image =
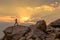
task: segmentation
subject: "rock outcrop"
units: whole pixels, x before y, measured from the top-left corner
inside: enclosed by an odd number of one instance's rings
[[[36,26],[36,28],[42,30],[42,31],[46,31],[46,26],[47,28],[46,22],[43,20],[39,20],[41,21],[37,21]]]
[[[45,21],[40,21],[40,22],[37,22],[37,24],[33,26],[27,27],[27,26],[22,26],[22,25],[15,25],[15,26],[11,26],[11,27],[9,27],[4,30],[4,34],[5,34],[4,38],[2,40],[45,40],[46,36],[45,32],[43,30],[45,30],[46,24],[45,24]],[[41,22],[41,23],[40,23]],[[36,26],[36,27],[35,26]],[[40,27],[40,28],[39,27]],[[38,29],[39,28],[39,29]]]
[[[31,30],[27,27],[19,25],[16,26],[8,27],[8,28],[4,30],[4,35],[5,33],[4,40],[16,40],[21,37],[23,36]]]
[[[16,25],[12,26],[7,28],[3,31],[5,35],[4,36],[2,40],[60,40],[60,19],[57,20],[51,23],[47,26],[45,21],[43,20],[38,21],[35,25],[27,27],[28,26]]]

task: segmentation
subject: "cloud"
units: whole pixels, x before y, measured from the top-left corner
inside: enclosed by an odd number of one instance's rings
[[[52,7],[52,4],[54,4],[55,5],[56,4],[57,5],[58,4],[58,1],[55,0],[55,1],[54,0],[0,0],[0,3],[1,5],[0,5],[0,16],[17,16],[18,15],[21,16],[21,15],[26,16],[28,14],[28,16],[31,15],[31,12],[33,14],[33,13],[36,13],[45,10],[45,11],[52,11],[56,9],[54,7]],[[55,3],[55,4],[54,4]],[[50,5],[51,4],[51,5]],[[24,13],[25,13],[25,14]],[[23,14],[24,14],[24,15]]]
[[[56,9],[54,7],[46,5],[42,5],[44,6],[41,6],[41,9],[48,11],[54,11]]]
[[[60,1],[54,0],[17,0],[18,4],[23,4],[20,6],[39,6],[44,5],[48,5],[55,2],[60,2]]]
[[[38,11],[34,11],[36,12],[32,14],[32,17],[31,22],[35,22],[42,19],[46,20],[47,24],[48,24],[53,21],[60,18],[60,5],[57,7],[56,8],[51,6],[46,5],[42,5],[44,6],[37,7],[35,8],[40,10]]]
[[[9,16],[0,16],[0,22],[11,22],[13,19]]]
[[[60,0],[0,0],[0,5],[11,6],[15,5],[24,6],[37,6],[44,5],[48,5],[55,2],[60,2]]]
[[[4,7],[0,7],[0,16],[3,16],[4,19],[4,16],[10,16],[9,19],[11,16],[18,16],[18,17],[28,17],[28,18],[32,18],[33,17],[33,19],[37,20],[37,19],[40,19],[42,17],[46,16],[46,15],[53,14],[53,12],[58,11],[58,9],[60,10],[60,9],[59,9],[60,7],[59,7],[60,4],[59,4],[59,2],[57,1],[56,0],[54,1],[54,0],[17,0],[17,1],[15,0],[12,1],[12,0],[9,1],[9,0],[8,1],[6,0],[6,1],[2,1],[2,2],[4,2],[4,3],[2,3],[3,5],[0,5],[0,6],[4,6]],[[5,3],[7,4],[5,5]],[[6,19],[7,17],[5,17]],[[58,7],[57,4],[58,4]],[[1,0],[0,1],[1,2]],[[17,4],[15,5],[15,4]],[[8,5],[6,6],[6,5]],[[56,5],[56,7],[55,6]],[[57,12],[57,13],[59,13]],[[7,1],[7,2],[6,1]],[[9,5],[10,4],[10,5]],[[17,6],[16,6],[17,5]]]
[[[53,11],[54,13],[55,8],[51,6],[45,5],[42,6],[34,8],[37,10],[32,14],[32,17],[42,17],[46,15],[51,14]]]
[[[9,21],[12,19],[10,18],[14,16],[23,17],[29,17],[27,18],[35,17],[33,18],[38,17],[39,17],[49,14],[55,10],[55,8],[48,5],[41,5],[43,6],[35,7],[29,7],[31,6],[27,7],[29,6],[25,7],[17,7],[7,9],[5,8],[2,9],[1,7],[0,14],[1,18],[0,16],[1,20],[0,21],[8,20]],[[21,19],[22,18],[18,19],[21,20]],[[5,10],[4,11],[4,9],[5,9]]]

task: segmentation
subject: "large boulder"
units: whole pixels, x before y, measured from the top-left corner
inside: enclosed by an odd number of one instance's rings
[[[46,31],[46,26],[47,28],[45,20],[39,20],[41,21],[37,21],[36,25],[37,29],[39,29],[43,31]]]
[[[24,26],[19,25],[17,26],[8,27],[8,28],[4,30],[5,37],[2,39],[6,40],[4,39],[9,40],[16,40],[21,37],[24,36],[25,36],[25,35],[29,30],[29,28]]]
[[[4,31],[5,36],[4,36],[3,40],[45,40],[46,34],[42,31],[34,27],[29,27],[18,25],[20,26],[17,26],[13,27],[15,26],[9,27],[6,29]]]

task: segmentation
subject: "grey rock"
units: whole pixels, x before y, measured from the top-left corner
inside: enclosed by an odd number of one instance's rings
[[[46,22],[43,20],[39,20],[41,21],[37,21],[36,26],[37,28],[41,30],[46,31],[46,26],[47,28]]]

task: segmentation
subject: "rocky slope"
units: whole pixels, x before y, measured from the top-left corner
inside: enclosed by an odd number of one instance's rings
[[[47,26],[45,21],[43,20],[38,21],[35,25],[27,27],[28,26],[18,25],[11,26],[7,28],[3,31],[5,35],[4,36],[2,39],[3,40],[60,40],[60,19],[57,20],[53,22]],[[58,22],[57,23],[57,21],[58,21]]]

